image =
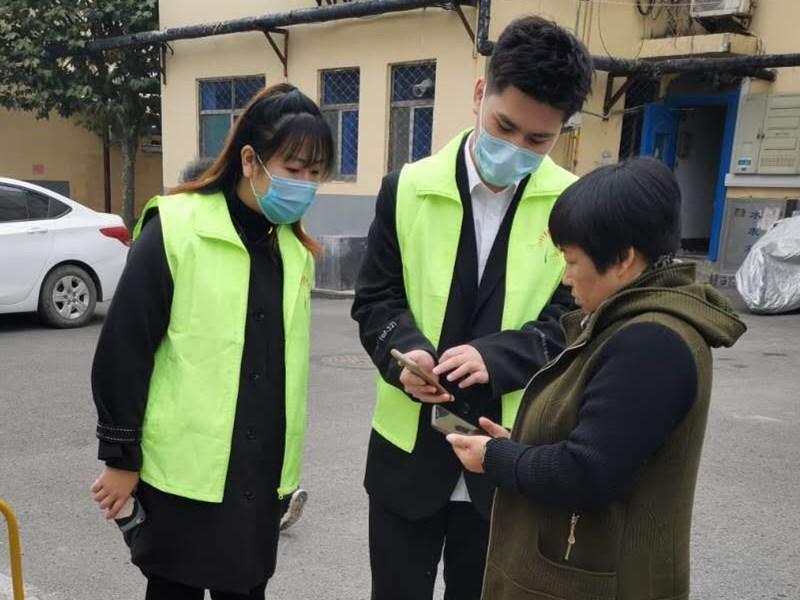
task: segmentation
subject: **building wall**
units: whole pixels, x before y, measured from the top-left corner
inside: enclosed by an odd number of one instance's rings
[[[797,32],[797,24],[800,19],[800,3],[796,2],[759,2],[755,10],[751,28],[751,33],[758,37],[763,54],[797,53],[798,49]],[[778,70],[778,78],[773,84],[757,84],[767,89],[771,93],[800,93],[800,68],[783,68]]]
[[[283,76],[283,68],[261,33],[249,33],[175,42],[175,53],[168,56],[167,83],[163,90],[164,186],[174,185],[183,166],[199,154],[198,79],[264,74],[268,85],[288,79],[315,100],[319,100],[319,70],[341,67],[359,67],[361,87],[358,170],[356,181],[326,183],[306,222],[314,233],[347,234],[364,233],[372,215],[374,198],[386,169],[391,64],[434,59],[438,62],[432,145],[434,151],[463,129],[476,123],[471,100],[476,78],[484,72],[486,60],[477,55],[456,13],[435,9],[316,25],[290,27],[288,77]],[[592,52],[603,52],[603,44],[614,54],[632,56],[640,43],[642,23],[631,6],[605,5],[578,14],[577,6],[585,4],[550,0],[494,0],[490,36],[493,41],[505,25],[521,14],[540,13],[575,31],[587,41]],[[585,115],[581,134],[562,139],[552,153],[555,160],[581,174],[617,158],[621,118],[618,114],[607,121]],[[214,21],[316,6],[315,0],[286,0],[270,2],[268,11],[263,3],[252,0],[232,0],[226,3],[200,4],[186,0],[163,0],[160,4],[161,28]],[[605,76],[599,73],[587,110],[601,114],[605,87]],[[464,6],[465,16],[475,24],[476,9]]]
[[[199,154],[198,79],[254,75],[264,75],[268,84],[288,80],[319,101],[319,70],[341,67],[360,67],[360,100],[358,173],[354,181],[326,183],[306,220],[307,227],[316,235],[364,235],[373,215],[374,198],[386,169],[391,64],[434,58],[438,62],[432,146],[434,152],[459,131],[475,123],[471,102],[474,80],[484,72],[486,59],[476,53],[456,14],[436,9],[290,28],[288,76],[261,33],[250,33],[175,42],[167,64],[167,84],[163,89],[164,187],[174,185],[183,166]],[[632,2],[566,2],[562,0],[492,0],[490,39],[494,41],[505,26],[514,18],[523,14],[541,14],[570,29],[587,44],[592,54],[633,58],[642,55],[644,40],[662,37],[671,30],[676,36],[703,35],[703,29],[686,18],[688,8],[678,7],[678,19],[669,19],[669,10],[656,11],[653,16],[641,17]],[[619,102],[607,119],[602,118],[607,76],[596,72],[593,92],[584,110],[581,129],[562,136],[552,153],[554,160],[580,175],[618,159],[624,99]],[[161,28],[217,21],[316,6],[316,0],[273,0],[267,4],[256,0],[230,0],[224,3],[197,3],[190,0],[164,0],[160,1]],[[769,3],[759,3],[752,26],[763,52],[793,52],[794,24],[800,16],[800,2],[782,3],[778,11]],[[752,92],[800,93],[800,69],[781,69],[776,83],[750,82]],[[466,17],[476,26],[476,9],[464,6]],[[730,189],[731,196],[742,192]]]
[[[797,53],[797,29],[796,24],[800,18],[800,2],[778,3],[759,2],[756,7],[751,27],[751,33],[756,36],[761,53],[769,54]],[[726,192],[728,210],[726,211],[727,223],[733,222],[730,213],[734,200],[756,200],[756,207],[762,202],[764,207],[780,205],[782,201],[789,201],[794,206],[800,197],[800,175],[790,176],[778,176],[763,175],[746,177],[749,185],[753,182],[764,183],[755,187],[729,186]],[[771,83],[759,80],[744,80],[741,94],[800,94],[800,68],[782,68],[777,70],[777,80]],[[765,232],[767,226],[760,223],[749,222],[759,230],[759,235],[751,238],[736,238],[733,232],[723,231],[723,239],[737,240],[748,247]],[[735,259],[743,258],[746,252],[738,249],[736,244],[730,242],[730,252]],[[728,259],[728,267],[737,267],[738,260]],[[725,255],[721,259],[721,271],[725,270]]]
[[[343,67],[360,67],[359,148],[357,179],[353,182],[330,182],[320,191],[324,194],[347,195],[374,195],[385,172],[390,66],[395,63],[432,59],[437,60],[437,79],[432,147],[438,148],[459,131],[473,124],[471,97],[476,73],[470,41],[455,13],[433,10],[403,15],[389,15],[356,22],[344,21],[332,24],[299,26],[291,29],[289,43],[288,78],[284,77],[283,67],[261,33],[249,33],[175,42],[175,55],[169,57],[166,86],[163,91],[164,184],[168,187],[174,184],[182,167],[199,153],[198,79],[264,74],[268,85],[288,80],[315,100],[319,100],[319,70]],[[197,6],[182,0],[161,2],[162,28],[189,22],[184,16],[191,5],[196,12],[210,11],[201,18],[193,14],[194,20],[205,22],[247,14],[256,15],[263,11],[263,3],[241,0],[225,3],[231,9],[224,15],[219,14],[219,6]],[[300,2],[270,3],[270,11],[299,7]]]
[[[69,181],[70,197],[95,210],[104,211],[103,153],[101,139],[71,121],[55,116],[45,120],[37,120],[33,113],[0,110],[0,129],[3,133],[5,143],[0,146],[0,175],[28,181]],[[136,171],[136,210],[137,214],[149,198],[162,192],[162,178],[161,153],[138,152]],[[111,147],[111,169],[112,212],[121,213],[121,163],[119,147]]]

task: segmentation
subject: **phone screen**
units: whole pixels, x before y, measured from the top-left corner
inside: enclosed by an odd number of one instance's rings
[[[466,435],[487,435],[483,430],[455,414],[438,404],[433,406],[431,414],[431,423],[433,427],[444,434],[455,433]]]

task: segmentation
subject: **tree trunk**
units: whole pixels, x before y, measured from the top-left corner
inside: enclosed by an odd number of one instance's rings
[[[126,134],[122,142],[121,150],[122,158],[122,171],[121,175],[122,183],[122,216],[127,226],[131,229],[135,223],[135,169],[136,159],[139,143],[139,139],[137,135],[131,136]]]
[[[110,146],[111,146],[108,128],[106,127],[102,137],[103,155],[103,161],[104,165],[103,169],[104,175],[104,210],[107,214],[112,212],[111,203],[111,186],[110,163]]]

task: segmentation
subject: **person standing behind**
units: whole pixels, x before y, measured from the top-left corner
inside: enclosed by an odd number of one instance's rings
[[[288,83],[261,90],[240,115],[220,156],[203,175],[148,203],[135,230],[136,240],[100,336],[92,370],[92,386],[98,417],[99,458],[107,464],[90,489],[108,519],[113,519],[134,491],[146,513],[146,520],[128,533],[133,561],[147,578],[146,600],[201,600],[208,588],[214,600],[264,599],[264,589],[275,568],[282,498],[298,488],[305,432],[313,256],[320,248],[299,223],[334,161],[331,131],[314,102]]]
[[[179,177],[179,185],[199,180],[215,162],[215,158],[211,157],[198,157],[187,163],[181,171]]]
[[[436,572],[443,552],[446,599],[470,600],[479,598],[488,537],[488,517],[492,491],[482,478],[464,472],[444,437],[429,426],[432,403],[450,402],[447,407],[473,423],[485,415],[510,426],[529,376],[561,351],[564,341],[558,318],[573,307],[568,290],[559,286],[565,263],[549,238],[547,227],[550,210],[561,191],[576,179],[548,157],[566,120],[579,110],[591,89],[592,63],[586,48],[567,31],[538,16],[514,20],[499,36],[484,79],[478,79],[474,91],[475,130],[463,132],[436,154],[385,177],[376,201],[376,215],[369,232],[367,254],[358,279],[352,313],[359,326],[361,342],[379,371],[377,397],[364,484],[369,495],[369,535],[373,600],[418,600],[432,598]],[[406,353],[421,366],[442,378],[449,393],[440,395],[391,359],[391,348]]]

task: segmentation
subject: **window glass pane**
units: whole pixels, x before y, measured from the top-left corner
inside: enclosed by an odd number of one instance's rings
[[[323,117],[331,129],[332,137],[334,141],[334,152],[335,150],[334,167],[332,170],[334,177],[339,174],[340,156],[341,145],[339,142],[340,138],[339,129],[339,120],[340,110],[323,110],[322,113]]]
[[[206,157],[217,157],[223,148],[228,132],[230,126],[231,118],[229,114],[224,114],[220,115],[201,115],[200,120],[201,129],[200,133],[201,139],[201,156]]]
[[[230,80],[225,80],[221,81],[200,81],[201,110],[229,110],[233,108],[232,85]]]
[[[234,91],[234,108],[243,108],[257,92],[261,90],[265,85],[265,79],[262,77],[256,77],[252,78],[246,78],[236,79],[233,81]]]
[[[415,161],[430,155],[431,149],[432,130],[433,122],[433,107],[423,107],[421,108],[415,108],[413,114],[413,131],[412,154],[411,160]]]
[[[340,171],[341,175],[353,177],[357,174],[358,150],[358,137],[359,115],[358,111],[344,111],[342,114],[341,147],[340,154],[341,152]]]
[[[45,180],[38,179],[34,180],[27,180],[27,182],[47,189],[67,197],[70,198],[70,186],[69,181],[57,180]]]
[[[0,186],[0,222],[6,222],[24,220],[28,219],[28,211],[25,197],[21,190],[14,188]]]
[[[322,75],[322,88],[321,101],[323,105],[357,104],[359,102],[360,80],[360,71],[357,69],[344,69],[346,70],[325,71]]]
[[[410,109],[407,107],[393,107],[390,113],[389,153],[388,169],[390,172],[399,170],[409,160],[409,135]]]
[[[435,94],[436,64],[432,62],[408,65],[397,65],[392,67],[392,101],[433,99]]]
[[[47,197],[31,192],[26,192],[25,195],[28,208],[28,215],[30,219],[46,219],[48,214],[49,199]]]
[[[65,204],[55,199],[50,198],[49,202],[48,215],[49,218],[56,218],[61,216],[69,212],[70,208]]]

